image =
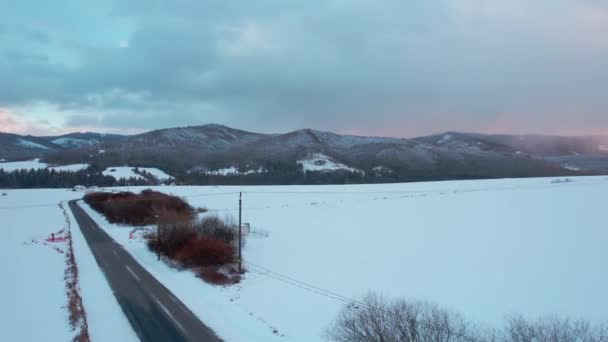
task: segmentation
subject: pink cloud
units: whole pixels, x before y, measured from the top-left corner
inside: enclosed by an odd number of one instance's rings
[[[25,118],[16,112],[5,108],[0,108],[0,132],[7,133],[34,135],[42,136],[49,135],[59,135],[76,132],[94,131],[95,132],[104,132],[109,130],[103,128],[90,125],[69,126],[59,127],[54,126],[48,122],[44,121],[33,121]]]
[[[24,133],[30,131],[31,129],[30,125],[26,122],[17,117],[15,114],[5,109],[0,108],[0,132],[11,133]]]
[[[408,117],[400,119],[382,119],[375,122],[358,122],[351,126],[338,127],[333,130],[346,134],[401,137],[410,138],[432,134],[438,134],[447,131],[474,132],[488,134],[538,134],[570,136],[608,135],[608,129],[604,118],[607,116],[596,113],[586,113],[564,110],[537,109],[539,111],[513,111],[497,113],[485,116],[477,113],[464,113],[452,114],[444,112],[430,112],[420,113],[415,120]]]

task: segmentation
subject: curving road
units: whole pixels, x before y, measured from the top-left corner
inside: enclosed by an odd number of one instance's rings
[[[207,327],[178,299],[165,287],[150,274],[127,252],[96,224],[84,210],[74,201],[70,201],[69,205],[80,228],[98,264],[105,275],[122,309],[140,340],[145,342],[190,341],[213,342],[222,341]]]

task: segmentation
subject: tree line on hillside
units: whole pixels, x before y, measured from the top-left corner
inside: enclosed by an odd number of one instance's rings
[[[170,182],[180,185],[308,185],[341,184],[391,183],[438,180],[437,176],[433,174],[415,174],[405,177],[395,172],[387,173],[367,173],[344,171],[344,170],[332,172],[310,171],[304,172],[298,167],[275,165],[266,165],[263,172],[246,174],[240,173],[231,173],[224,175],[218,175],[202,172],[178,172],[173,174],[175,179]],[[111,176],[103,175],[99,168],[93,165],[89,169],[77,171],[59,171],[52,169],[38,169],[7,171],[0,169],[0,188],[70,188],[78,185],[106,187],[119,186],[134,186],[157,185],[161,183],[150,174],[142,170],[137,173],[147,178],[115,179]],[[460,176],[454,179],[473,179],[477,177]]]
[[[0,188],[70,188],[78,185],[107,187],[116,186],[126,186],[149,185],[151,181],[133,178],[116,180],[111,176],[103,175],[102,173],[89,170],[71,171],[59,171],[52,169],[43,169],[17,170],[8,172],[0,168]]]
[[[356,171],[339,170],[330,172],[316,171],[304,171],[300,165],[290,161],[266,161],[253,165],[248,165],[244,170],[255,170],[260,168],[264,171],[257,173],[229,173],[225,175],[217,175],[204,172],[178,172],[174,174],[177,184],[206,185],[313,185],[336,184],[360,184],[383,183],[413,182],[458,179],[472,179],[485,178],[481,175],[460,174],[456,173],[443,175],[436,172],[425,170],[415,170],[404,168],[392,168],[391,171],[381,172],[376,171],[371,167],[359,167],[364,172]]]
[[[483,156],[469,155],[465,158],[445,156],[428,163],[412,163],[395,156],[373,157],[327,151],[322,152],[347,165],[364,172],[349,172],[344,170],[336,172],[305,171],[295,162],[307,157],[310,151],[305,149],[282,153],[271,153],[267,151],[239,151],[201,152],[200,147],[184,146],[162,146],[153,148],[137,146],[102,146],[100,147],[57,152],[44,157],[43,161],[49,164],[60,164],[89,163],[91,170],[100,171],[108,167],[119,165],[136,165],[140,167],[156,167],[176,178],[170,182],[182,185],[261,185],[385,183],[498,178],[511,177],[567,176],[578,174],[552,164],[532,159],[518,159],[515,164],[511,158],[487,158]],[[214,175],[208,171],[234,167],[242,172],[225,175]],[[242,174],[243,171],[261,169],[266,170],[261,173]],[[378,165],[383,165],[383,171],[377,172]],[[150,185],[160,183],[151,179]]]
[[[210,155],[203,158],[190,150],[185,149],[179,153],[168,153],[162,150],[155,155],[148,153],[141,154],[121,153],[117,151],[109,151],[101,155],[88,154],[88,158],[82,159],[82,152],[69,154],[53,155],[44,159],[45,163],[54,164],[85,162],[91,164],[86,171],[72,172],[64,172],[49,170],[32,170],[0,173],[0,187],[11,188],[55,187],[72,187],[76,185],[92,186],[159,185],[160,181],[142,169],[135,171],[147,179],[123,179],[119,180],[103,175],[102,170],[115,165],[137,165],[141,167],[157,167],[176,178],[172,180],[163,182],[181,185],[299,185],[388,183],[514,177],[556,176],[564,175],[564,170],[556,170],[548,165],[543,168],[530,164],[519,165],[516,169],[505,166],[506,162],[486,163],[481,160],[471,160],[461,165],[440,161],[432,168],[424,168],[418,165],[411,165],[395,162],[380,170],[376,169],[377,161],[362,161],[352,160],[347,164],[364,172],[354,172],[343,170],[331,172],[313,171],[304,171],[302,167],[295,162],[300,157],[293,155],[267,159],[234,157],[229,164],[224,157]],[[209,170],[217,170],[229,166],[234,167],[242,171],[223,175],[212,174]],[[262,172],[245,172],[248,170],[262,170]]]

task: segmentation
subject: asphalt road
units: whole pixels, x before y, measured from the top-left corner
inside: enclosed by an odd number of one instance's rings
[[[69,205],[80,228],[98,264],[105,275],[124,313],[141,341],[149,342],[162,341],[192,341],[211,342],[222,341],[207,327],[178,299],[165,287],[150,274],[127,252],[93,221],[87,213],[74,201],[70,201]]]

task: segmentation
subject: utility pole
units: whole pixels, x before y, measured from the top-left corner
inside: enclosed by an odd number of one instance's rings
[[[239,273],[242,273],[242,221],[241,223],[242,217],[242,192],[240,192],[239,195],[239,235],[238,233],[239,239],[238,253],[239,265]]]
[[[161,233],[160,235],[161,226],[160,221],[159,223],[157,218],[157,255],[157,260],[160,260],[161,242]]]

